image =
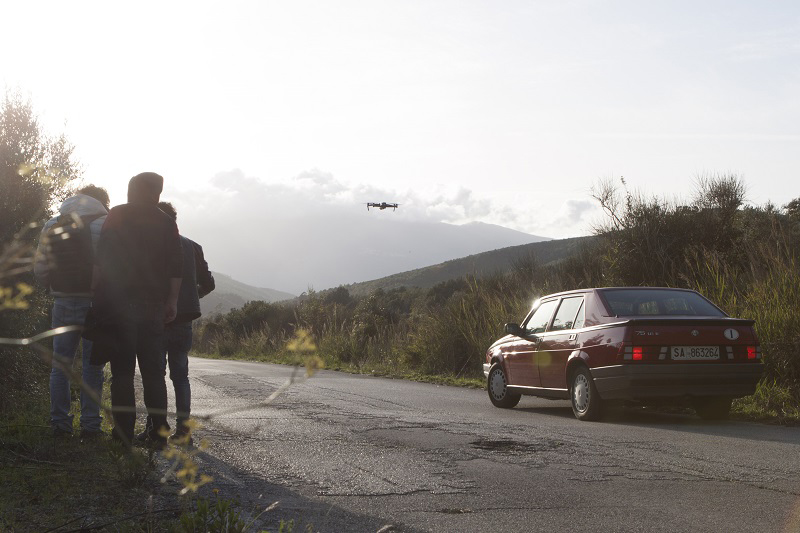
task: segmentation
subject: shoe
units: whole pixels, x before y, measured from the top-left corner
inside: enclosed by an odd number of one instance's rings
[[[152,435],[150,431],[145,430],[135,436],[133,443],[138,446],[142,446],[159,450],[161,450],[165,448],[167,444],[167,439],[159,435]]]
[[[72,431],[67,430],[60,427],[53,427],[52,430],[52,436],[55,438],[65,438],[72,437],[73,434]]]
[[[192,448],[193,446],[193,440],[190,434],[186,432],[181,431],[177,431],[171,435],[168,440],[170,444],[175,445],[173,446]]]

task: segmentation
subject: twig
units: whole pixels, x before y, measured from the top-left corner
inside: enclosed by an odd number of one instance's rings
[[[11,345],[18,345],[25,346],[33,344],[39,341],[53,336],[72,331],[78,331],[83,329],[83,326],[73,325],[71,326],[65,326],[54,328],[34,336],[26,338],[0,338],[0,344]]]
[[[207,415],[199,415],[193,417],[201,420],[210,420],[220,416],[232,414],[239,412],[246,411],[268,406],[292,385],[296,383],[304,383],[308,378],[296,378],[299,366],[295,366],[294,370],[290,378],[279,387],[269,396],[263,401],[258,403],[240,407],[234,407],[227,409],[217,411]]]

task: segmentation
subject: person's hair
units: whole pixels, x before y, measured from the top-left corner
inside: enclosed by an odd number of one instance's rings
[[[144,172],[135,176],[129,181],[128,190],[128,202],[143,202],[157,204],[161,193],[163,189],[163,177],[153,172]]]
[[[177,212],[174,206],[169,202],[162,201],[158,203],[159,209],[166,214],[176,221],[177,219]]]
[[[85,186],[78,190],[76,194],[81,194],[89,196],[97,200],[108,210],[110,203],[110,199],[107,191],[105,188],[99,187],[91,184],[86,186]]]

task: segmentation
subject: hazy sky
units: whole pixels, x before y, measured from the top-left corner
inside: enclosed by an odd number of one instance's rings
[[[66,131],[86,169],[86,181],[108,186],[114,203],[123,202],[127,178],[143,170],[159,171],[168,180],[164,197],[176,199],[179,209],[203,210],[225,186],[213,177],[232,174],[258,181],[275,194],[287,189],[287,207],[301,212],[370,201],[392,201],[404,204],[395,215],[460,223],[477,219],[552,238],[587,234],[597,211],[588,194],[597,179],[624,176],[631,187],[653,194],[690,196],[693,181],[701,174],[733,172],[745,177],[751,202],[783,204],[800,195],[800,2],[791,1],[398,1],[100,2],[4,2],[0,50],[0,83],[28,94],[50,132]],[[302,190],[309,191],[308,202],[296,201]]]

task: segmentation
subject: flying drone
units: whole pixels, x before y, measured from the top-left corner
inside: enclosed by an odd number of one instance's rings
[[[395,210],[400,204],[396,203],[392,203],[382,202],[378,203],[374,202],[369,202],[366,203],[368,211],[372,207],[382,210],[389,208]]]

